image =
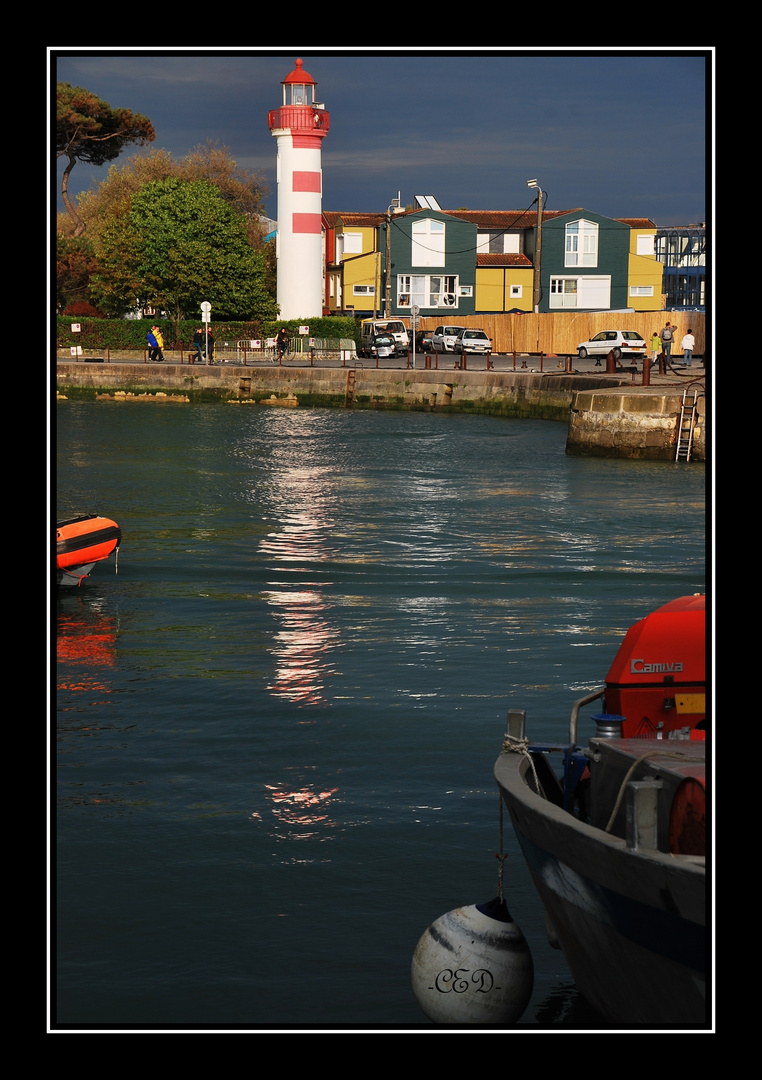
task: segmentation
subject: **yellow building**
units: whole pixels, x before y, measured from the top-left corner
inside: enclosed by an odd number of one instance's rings
[[[327,213],[323,213],[325,244],[326,272],[326,288],[325,309],[332,314],[374,312],[382,309],[381,284],[381,258],[378,249],[378,229],[383,220],[383,214],[341,213]]]
[[[474,306],[476,313],[531,312],[533,308],[534,252],[538,222],[536,211],[477,211],[461,209],[440,212],[473,225],[476,233],[471,255],[475,263]],[[326,292],[323,311],[371,316],[384,311],[383,280],[384,253],[381,249],[385,215],[378,213],[323,213]],[[664,266],[656,257],[655,247],[657,228],[651,219],[609,219],[585,211],[591,226],[605,238],[595,249],[595,265],[607,280],[608,302],[582,305],[589,309],[612,307],[644,312],[663,310],[662,279]],[[547,309],[557,307],[557,280],[565,280],[577,273],[576,263],[572,270],[564,244],[568,237],[553,226],[560,222],[568,232],[568,221],[576,211],[552,211],[542,214],[546,239],[543,245],[541,292]],[[465,251],[457,252],[460,260],[467,256]]]
[[[661,311],[663,307],[662,285],[663,269],[662,263],[656,259],[655,240],[657,230],[653,222],[648,219],[618,219],[629,225],[631,229],[628,268],[628,306],[637,311]]]
[[[532,311],[533,271],[531,262],[524,254],[477,254],[475,298],[476,310],[493,312]]]

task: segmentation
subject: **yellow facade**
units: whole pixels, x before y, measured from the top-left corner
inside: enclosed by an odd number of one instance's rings
[[[336,235],[337,246],[341,245],[341,261],[343,285],[340,307],[341,311],[364,310],[371,310],[380,306],[380,254],[375,250],[376,230],[372,227],[357,227],[353,226]]]
[[[497,312],[510,311],[516,308],[525,311],[532,311],[533,271],[531,267],[522,268],[512,267],[476,267],[476,282],[475,305],[477,312]],[[521,290],[519,297],[512,291],[517,288]]]
[[[661,311],[663,306],[662,287],[663,264],[655,258],[655,254],[638,254],[639,243],[642,251],[644,241],[639,238],[652,237],[655,244],[656,229],[637,228],[633,227],[630,234],[630,245],[628,271],[628,306],[637,311]]]

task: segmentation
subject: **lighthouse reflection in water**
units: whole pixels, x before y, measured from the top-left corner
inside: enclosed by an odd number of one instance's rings
[[[267,492],[267,506],[280,525],[259,543],[262,559],[272,577],[264,596],[276,625],[271,648],[273,674],[266,687],[273,696],[300,706],[327,707],[327,683],[335,669],[335,650],[340,647],[339,629],[330,621],[331,604],[325,598],[325,588],[334,584],[315,570],[330,563],[337,553],[331,551],[329,537],[334,523],[331,517],[333,470],[315,461],[311,466],[291,461],[293,448],[288,442],[281,444],[272,464],[272,481]],[[331,827],[330,805],[339,788],[322,789],[308,784],[297,790],[268,784],[274,819],[296,839],[312,839],[317,828]],[[304,413],[296,419],[278,414],[276,423],[287,439],[304,435]],[[303,712],[302,724],[318,722],[312,710]]]
[[[273,462],[272,479],[266,494],[267,508],[280,523],[259,545],[262,559],[272,577],[264,594],[276,624],[273,648],[274,677],[268,688],[274,695],[299,704],[318,706],[326,704],[325,685],[334,669],[335,651],[340,645],[338,628],[332,624],[330,616],[331,605],[326,601],[325,588],[335,585],[318,568],[330,565],[338,555],[331,547],[330,536],[335,524],[331,514],[331,505],[335,498],[333,487],[338,479],[331,468],[319,463],[299,465],[279,457]],[[303,424],[294,424],[295,432],[303,431]],[[291,456],[290,449],[282,454],[287,459]]]
[[[558,741],[566,735],[570,702],[599,685],[626,630],[635,620],[671,598],[704,589],[704,468],[699,464],[583,460],[566,457],[564,424],[427,413],[258,408],[218,404],[170,407],[65,401],[57,405],[59,508],[108,513],[123,529],[118,576],[98,574],[57,600],[55,1009],[58,1022],[74,1025],[285,1028],[431,1027],[410,986],[411,957],[424,930],[443,913],[496,896],[499,806],[493,775],[509,708],[526,708],[532,735]],[[508,907],[527,940],[534,964],[534,991],[519,1025],[599,1026],[599,1019],[585,1015],[560,953],[548,946],[544,918],[511,829],[505,825],[504,885]]]

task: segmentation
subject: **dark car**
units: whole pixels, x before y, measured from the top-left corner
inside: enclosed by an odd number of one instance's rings
[[[392,335],[388,334],[380,334],[373,337],[370,347],[370,353],[371,357],[384,358],[391,358],[395,356],[397,352],[397,343]]]
[[[433,352],[433,344],[432,339],[433,331],[429,330],[420,330],[416,332],[416,351],[421,352]]]

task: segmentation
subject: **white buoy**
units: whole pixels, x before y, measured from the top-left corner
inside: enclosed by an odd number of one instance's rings
[[[437,1023],[513,1023],[520,1018],[531,998],[534,977],[532,957],[522,932],[512,919],[504,901],[499,897],[489,903],[454,909],[436,920],[425,932],[419,941],[413,957],[411,974],[414,993],[425,1014]]]

